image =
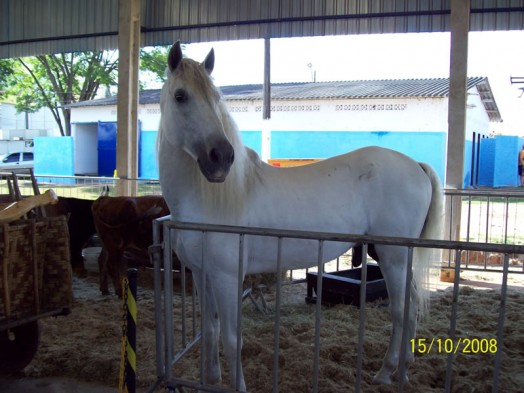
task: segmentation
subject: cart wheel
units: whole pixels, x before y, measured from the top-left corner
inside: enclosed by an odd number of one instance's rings
[[[36,353],[39,342],[39,328],[38,321],[34,321],[8,330],[0,331],[0,374],[7,374],[16,372],[21,370],[29,364]]]

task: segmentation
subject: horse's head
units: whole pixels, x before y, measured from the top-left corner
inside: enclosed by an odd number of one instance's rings
[[[214,64],[214,53],[212,49],[203,62],[199,63],[191,59],[183,58],[180,43],[176,42],[168,54],[168,79],[162,90],[161,99],[161,128],[165,138],[174,146],[183,150],[198,163],[200,170],[209,182],[224,182],[234,160],[234,150],[224,131],[222,119],[220,96],[210,77]]]

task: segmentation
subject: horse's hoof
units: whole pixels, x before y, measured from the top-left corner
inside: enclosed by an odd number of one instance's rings
[[[222,380],[221,372],[220,367],[214,366],[207,366],[205,367],[204,376],[204,380],[206,384],[210,385],[214,385],[218,384],[223,381]]]
[[[206,385],[216,385],[222,382],[222,379],[220,375],[216,376],[205,376],[204,378]]]
[[[393,380],[397,382],[400,381],[398,370],[393,373]],[[407,372],[407,370],[404,374],[403,378],[403,382],[406,383],[410,382],[409,381],[409,378]]]
[[[392,380],[390,375],[387,375],[379,372],[373,379],[372,382],[373,385],[388,385],[392,383]]]

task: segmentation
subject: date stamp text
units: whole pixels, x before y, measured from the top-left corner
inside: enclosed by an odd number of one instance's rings
[[[449,338],[433,338],[431,339],[423,338],[410,339],[411,349],[413,353],[426,354],[434,353],[451,354],[494,354],[498,351],[497,339],[493,338],[457,338],[453,339]]]

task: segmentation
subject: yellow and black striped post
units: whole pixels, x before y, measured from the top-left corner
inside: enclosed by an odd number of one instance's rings
[[[136,393],[136,328],[137,308],[136,304],[137,288],[137,269],[128,269],[127,276],[124,280],[123,291],[124,311],[122,356],[121,371],[120,393]]]

